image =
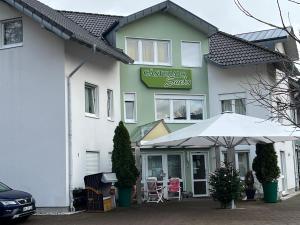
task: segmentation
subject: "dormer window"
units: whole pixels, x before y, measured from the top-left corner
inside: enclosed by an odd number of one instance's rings
[[[0,22],[1,26],[0,32],[1,34],[1,40],[0,47],[2,48],[6,48],[22,46],[23,40],[23,26],[22,19],[15,19],[11,20],[8,20]]]

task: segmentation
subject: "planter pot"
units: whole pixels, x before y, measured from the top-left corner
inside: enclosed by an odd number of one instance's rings
[[[278,199],[278,191],[277,193],[278,187],[278,182],[276,181],[272,181],[274,182],[267,182],[263,184],[264,197],[264,201],[267,203],[276,203]]]
[[[120,207],[130,207],[131,205],[131,198],[132,188],[118,188],[119,204]]]
[[[253,200],[255,196],[256,190],[254,189],[246,189],[245,191],[247,198],[247,200]]]

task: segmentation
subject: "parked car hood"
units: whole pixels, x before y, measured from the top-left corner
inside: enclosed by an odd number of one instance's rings
[[[11,200],[13,200],[23,198],[28,198],[32,197],[31,194],[21,191],[15,190],[9,190],[11,191],[0,192],[0,199]]]

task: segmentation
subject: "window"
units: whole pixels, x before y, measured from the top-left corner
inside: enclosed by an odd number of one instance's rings
[[[97,86],[90,84],[86,83],[85,86],[85,110],[86,114],[96,115],[98,112],[97,96],[98,92],[97,90]]]
[[[201,43],[199,42],[192,42],[182,41],[181,44],[181,60],[182,66],[189,67],[201,67],[202,65],[202,60]]]
[[[174,122],[172,123],[181,122],[191,122],[204,119],[205,107],[205,103],[204,105],[205,100],[204,96],[189,96],[171,95],[167,95],[161,94],[155,96],[156,116],[155,114],[156,120],[164,119],[167,122]]]
[[[2,33],[1,38],[1,42],[0,47],[13,47],[22,45],[23,39],[23,27],[22,20],[20,19],[13,19],[15,20],[10,20],[2,22],[0,22],[1,27],[0,29],[0,33]]]
[[[241,178],[244,179],[246,174],[250,169],[249,156],[249,152],[247,151],[244,151],[240,152],[236,152],[235,154],[236,168],[239,172]],[[223,152],[223,160],[221,161],[226,162],[227,160],[227,152]]]
[[[239,170],[240,176],[240,177],[245,178],[246,173],[250,170],[249,165],[249,153],[247,152],[238,152],[237,154],[237,158],[238,164],[237,169]]]
[[[182,179],[182,175],[181,170],[182,170],[181,163],[181,155],[167,155],[168,173],[168,178],[178,178]]]
[[[127,38],[126,41],[126,53],[134,60],[136,64],[140,64],[161,65],[170,65],[171,63],[170,45],[170,41],[159,40],[145,39]]]
[[[109,89],[107,91],[107,118],[111,120],[113,120],[113,91]]]
[[[235,93],[231,94],[222,94],[220,95],[221,107],[222,112],[234,112],[238,114],[246,115],[246,97],[245,93]]]
[[[100,153],[96,151],[86,151],[86,175],[95,174],[100,172]]]
[[[125,93],[124,96],[124,112],[125,122],[129,123],[133,123],[136,122],[136,94],[134,93]]]

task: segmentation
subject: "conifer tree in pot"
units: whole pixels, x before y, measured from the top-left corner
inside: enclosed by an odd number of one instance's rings
[[[115,130],[113,141],[114,145],[112,155],[112,171],[116,174],[118,181],[115,185],[118,187],[119,195],[119,206],[124,207],[129,207],[131,204],[131,198],[132,188],[136,183],[137,178],[139,174],[138,170],[135,165],[135,160],[132,152],[131,147],[130,137],[128,132],[122,121],[121,121]]]
[[[252,167],[256,174],[258,181],[262,184],[264,192],[264,201],[268,203],[273,203],[277,202],[278,195],[277,197],[278,182],[277,179],[279,178],[280,174],[280,170],[278,166],[278,162],[277,155],[274,149],[274,145],[272,144],[257,144],[256,147],[256,157],[254,158]]]

